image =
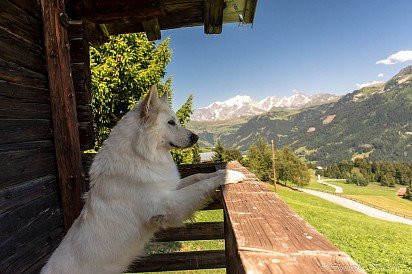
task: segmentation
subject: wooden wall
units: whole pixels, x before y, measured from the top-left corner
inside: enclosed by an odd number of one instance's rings
[[[36,272],[46,260],[47,256],[59,242],[63,234],[63,220],[57,178],[55,154],[51,121],[50,100],[48,87],[40,4],[38,0],[0,0],[0,7],[0,273]]]

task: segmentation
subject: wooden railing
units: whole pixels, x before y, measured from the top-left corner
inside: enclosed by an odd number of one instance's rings
[[[237,162],[229,162],[225,168],[239,171],[245,174],[247,178],[244,182],[236,184],[226,185],[222,188],[220,198],[205,209],[223,209],[224,217],[224,222],[200,223],[189,223],[184,227],[162,230],[155,234],[155,241],[159,242],[225,239],[225,250],[214,250],[183,252],[176,252],[164,254],[155,254],[140,258],[130,266],[129,272],[150,272],[203,269],[226,268],[228,273],[365,273],[363,269],[345,253],[341,251],[294,212],[278,197],[276,193],[268,189],[265,184],[257,179],[255,175]],[[225,167],[224,165],[206,164],[204,165],[187,165],[180,168],[182,176],[187,176],[192,174],[212,172]]]

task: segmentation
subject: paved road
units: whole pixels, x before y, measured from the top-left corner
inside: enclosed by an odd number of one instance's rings
[[[307,189],[300,189],[299,190],[306,193],[325,199],[332,202],[359,212],[363,213],[369,216],[377,218],[383,220],[394,222],[404,223],[405,224],[412,225],[412,220],[405,218],[383,211],[374,208],[339,196],[318,191],[311,190]]]
[[[318,183],[329,186],[335,189],[335,193],[343,193],[343,188],[339,186],[334,185],[326,182],[323,180],[321,179],[317,181],[320,182]]]

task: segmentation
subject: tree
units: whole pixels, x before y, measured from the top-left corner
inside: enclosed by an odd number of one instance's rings
[[[351,183],[355,184],[359,186],[364,186],[368,185],[369,182],[368,181],[360,171],[359,168],[353,168],[351,171],[350,180],[349,178],[348,182]]]
[[[101,146],[103,141],[107,138],[111,129],[131,107],[145,95],[149,89],[150,85],[159,83],[161,78],[166,74],[166,65],[171,61],[171,51],[169,47],[169,39],[166,39],[156,46],[154,42],[149,42],[144,34],[123,34],[125,35],[111,36],[108,42],[100,46],[90,48],[90,53],[92,78],[92,91],[93,97],[92,102],[96,142],[95,147],[97,149]],[[162,95],[168,87],[168,82],[163,86],[160,85],[159,90]]]
[[[221,163],[228,162],[228,157],[227,159],[226,151],[222,144],[221,143],[219,139],[213,149],[213,156],[212,158],[213,162],[217,163]]]
[[[260,180],[268,182],[270,181],[273,175],[272,162],[272,158],[271,151],[268,145],[266,140],[261,137],[259,137],[249,148],[247,156],[248,160],[248,166],[255,174]]]
[[[310,173],[308,168],[306,164],[297,156],[295,154],[290,148],[286,147],[282,149],[277,151],[276,152],[276,173],[279,180],[283,180],[285,182],[290,181],[301,186],[309,184],[310,179]]]

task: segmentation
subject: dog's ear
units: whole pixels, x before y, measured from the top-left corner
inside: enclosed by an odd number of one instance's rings
[[[168,104],[169,102],[169,95],[167,91],[160,97],[160,99],[164,104]]]
[[[149,117],[149,114],[151,110],[153,110],[157,103],[159,99],[158,97],[158,93],[156,85],[152,85],[142,104],[141,115],[142,118],[146,118]]]

